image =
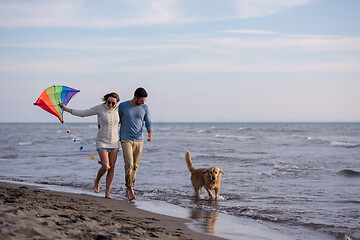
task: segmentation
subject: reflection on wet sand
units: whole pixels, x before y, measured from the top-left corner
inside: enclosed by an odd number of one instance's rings
[[[200,209],[194,208],[195,209],[191,209],[189,213],[189,217],[194,220],[196,220],[196,224],[199,225],[200,229],[206,232],[211,234],[215,234],[215,226],[216,222],[218,219],[218,211]],[[218,205],[216,201],[210,201],[210,204],[215,206]],[[193,202],[197,205],[202,205],[200,201],[195,201]],[[205,202],[208,203],[205,205],[209,206],[209,202]],[[202,203],[204,204],[203,200]]]

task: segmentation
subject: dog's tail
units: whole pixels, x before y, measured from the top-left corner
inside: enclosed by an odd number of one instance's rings
[[[186,151],[186,157],[185,155],[187,166],[190,172],[193,172],[195,169],[192,162],[191,157],[191,155],[189,151]]]

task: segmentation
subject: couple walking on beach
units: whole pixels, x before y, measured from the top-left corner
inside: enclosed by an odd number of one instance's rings
[[[115,165],[119,148],[119,141],[120,141],[123,153],[125,172],[126,197],[131,200],[137,199],[136,198],[133,188],[135,184],[135,180],[137,169],[139,165],[144,141],[143,136],[143,128],[144,122],[148,133],[147,141],[152,141],[152,124],[148,107],[145,102],[148,95],[145,89],[140,87],[135,91],[132,99],[121,103],[117,108],[117,104],[120,100],[119,96],[114,92],[106,94],[102,99],[103,103],[85,110],[70,109],[63,104],[59,103],[60,107],[65,111],[77,116],[82,117],[97,115],[98,121],[98,131],[96,139],[96,146],[102,165],[99,170],[96,178],[94,182],[94,191],[99,192],[99,185],[101,177],[107,172],[105,198],[111,198],[110,190],[114,176]],[[119,130],[120,123],[120,132]]]

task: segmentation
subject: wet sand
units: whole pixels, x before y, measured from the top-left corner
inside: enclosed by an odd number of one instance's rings
[[[132,203],[125,200],[106,199],[106,198],[82,194],[75,194],[45,190],[34,186],[0,182],[0,239],[166,239],[206,239],[210,240],[222,239],[217,237],[190,230],[185,224],[191,220],[162,215],[138,209]]]

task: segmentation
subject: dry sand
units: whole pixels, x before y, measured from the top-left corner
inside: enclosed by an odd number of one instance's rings
[[[203,240],[220,239],[214,236],[192,231],[184,224],[190,220],[161,215],[138,209],[130,202],[122,200],[107,199],[88,195],[57,192],[42,189],[32,186],[0,182],[0,239],[192,239]]]

